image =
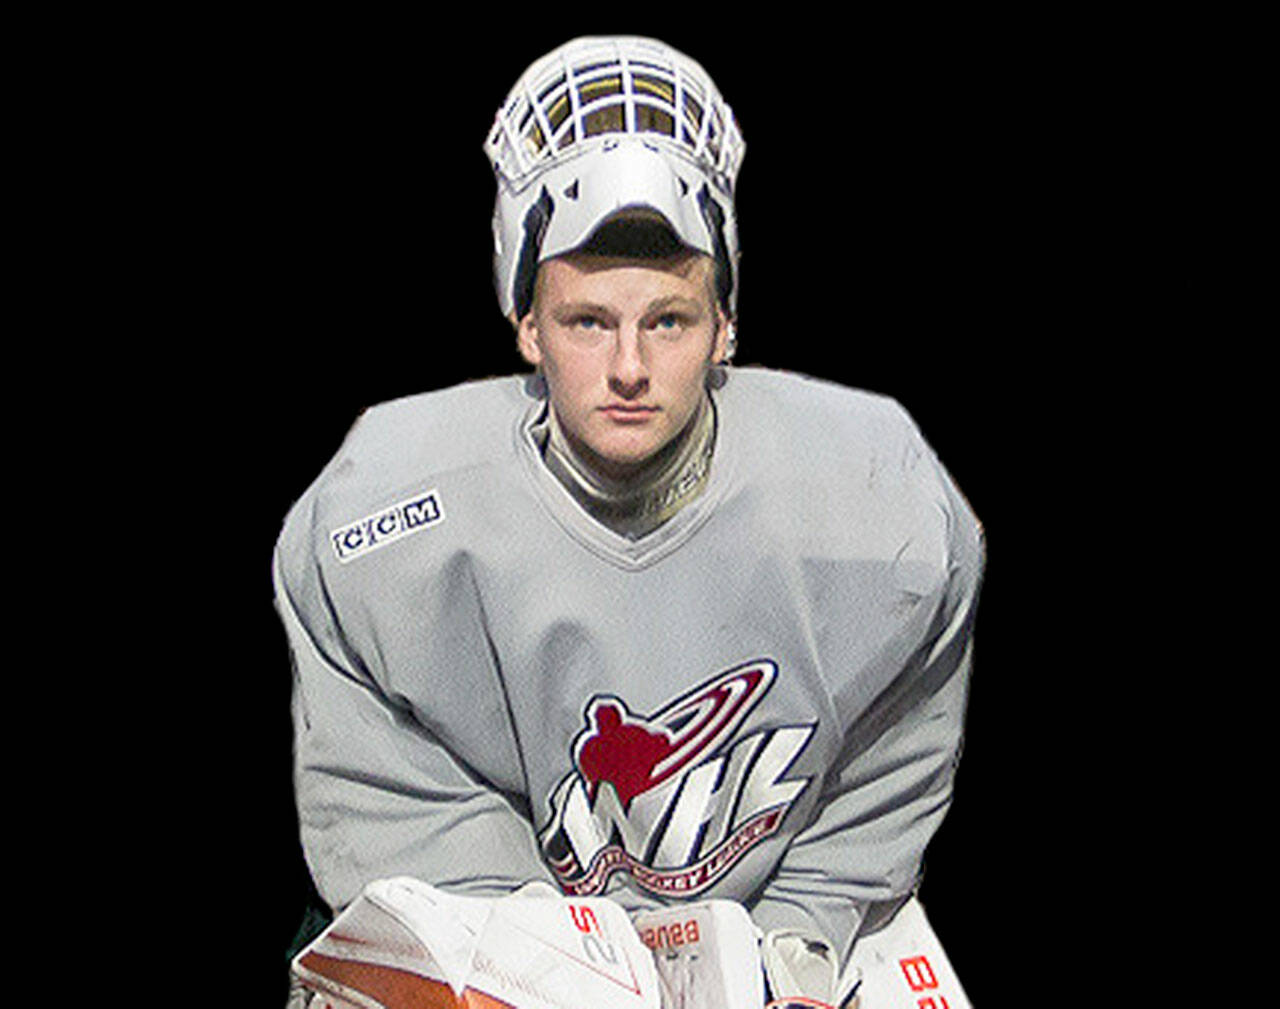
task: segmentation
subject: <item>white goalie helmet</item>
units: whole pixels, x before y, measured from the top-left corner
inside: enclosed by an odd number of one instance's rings
[[[498,111],[484,146],[498,180],[493,224],[495,285],[503,315],[522,317],[529,310],[538,263],[582,246],[608,217],[621,209],[640,208],[659,213],[681,244],[711,256],[717,263],[717,293],[730,318],[736,313],[739,250],[732,194],[745,146],[731,110],[701,65],[660,41],[639,37],[582,37],[569,42],[529,66]]]

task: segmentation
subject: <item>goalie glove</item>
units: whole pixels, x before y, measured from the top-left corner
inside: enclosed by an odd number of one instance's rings
[[[652,950],[664,1009],[740,1009],[764,1005],[764,984],[759,955],[759,931],[744,908],[734,901],[718,899],[639,912],[632,919],[642,942]]]
[[[779,930],[763,936],[743,906],[727,899],[702,902],[634,913],[633,921],[642,941],[653,951],[662,997],[662,1009],[739,1009],[767,1005],[767,1009],[854,1009],[855,1005],[859,973],[854,967],[842,978],[832,945],[793,930]]]
[[[842,976],[838,957],[831,943],[816,934],[793,929],[777,929],[766,934],[761,941],[760,956],[771,1000],[765,1009],[798,1009],[803,1006],[827,1009],[851,1009],[856,1006],[860,977],[859,969],[851,966]]]

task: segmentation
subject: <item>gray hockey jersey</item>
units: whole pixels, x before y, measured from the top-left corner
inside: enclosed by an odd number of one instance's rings
[[[650,535],[631,541],[592,520],[544,466],[530,432],[546,406],[531,378],[482,381],[380,405],[363,414],[330,464],[289,513],[276,552],[276,598],[294,658],[295,777],[304,850],[319,891],[334,908],[344,907],[370,880],[404,874],[459,893],[491,896],[540,878],[574,894],[607,894],[630,908],[712,896],[740,900],[763,928],[797,927],[827,935],[845,956],[868,915],[913,891],[925,846],[948,808],[963,724],[974,614],[984,555],[979,523],[905,412],[889,399],[782,372],[736,368],[713,394],[719,433],[706,491]]]

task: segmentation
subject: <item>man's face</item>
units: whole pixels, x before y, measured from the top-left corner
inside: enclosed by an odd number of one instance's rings
[[[707,367],[723,358],[728,333],[723,313],[714,299],[710,257],[694,255],[663,261],[572,255],[541,264],[533,310],[518,325],[518,344],[524,359],[544,371],[553,409],[572,445],[605,475],[625,478],[675,437],[691,419],[702,397]]]

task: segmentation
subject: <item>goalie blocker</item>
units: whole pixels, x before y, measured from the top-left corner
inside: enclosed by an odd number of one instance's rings
[[[762,935],[741,905],[721,899],[636,913],[633,918],[609,898],[563,899],[549,887],[535,885],[498,900],[453,896],[412,878],[401,877],[375,882],[293,960],[294,987],[288,1009],[606,1009],[713,1009],[829,1007],[865,1009],[969,1009],[970,1005],[918,901],[910,899],[884,929],[859,939],[847,970],[839,974],[824,943],[792,931]]]

